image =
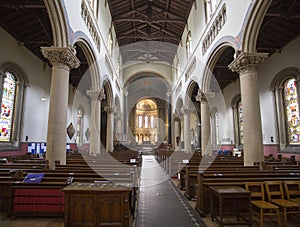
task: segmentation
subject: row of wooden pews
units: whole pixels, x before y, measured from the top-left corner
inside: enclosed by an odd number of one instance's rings
[[[256,182],[264,184],[267,182],[285,182],[286,186],[290,182],[300,182],[300,166],[290,162],[288,163],[275,162],[270,161],[263,163],[266,167],[262,170],[260,165],[244,166],[243,157],[236,157],[229,155],[206,156],[195,158],[193,153],[190,155],[191,159],[187,161],[183,159],[187,156],[183,154],[178,156],[176,163],[172,163],[172,167],[177,165],[178,187],[184,191],[184,195],[189,199],[195,198],[196,202],[195,210],[202,216],[206,216],[211,210],[211,191],[212,187],[225,187],[238,186],[245,189],[246,182]],[[174,156],[170,151],[156,150],[156,158],[166,170],[168,172],[168,165],[162,164],[162,161],[167,163],[168,157]],[[297,188],[293,189],[294,197],[297,196],[300,202],[300,183]],[[287,190],[285,190],[285,196],[287,199]],[[195,156],[199,156],[198,152]],[[284,221],[287,221],[285,216]]]
[[[72,183],[84,185],[91,184],[107,184],[107,182],[113,182],[119,185],[130,185],[132,192],[130,195],[130,210],[134,213],[137,192],[138,176],[138,166],[140,166],[140,156],[138,152],[130,151],[121,152],[103,154],[99,156],[84,156],[76,153],[67,155],[67,165],[62,165],[57,162],[55,170],[48,170],[46,160],[19,160],[8,163],[1,163],[0,168],[0,201],[1,211],[7,212],[10,216],[64,216],[64,209],[65,207],[64,192],[61,190]],[[40,182],[35,181],[41,176]],[[129,215],[133,217],[133,213]]]

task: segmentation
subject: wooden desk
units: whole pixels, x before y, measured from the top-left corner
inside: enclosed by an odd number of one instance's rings
[[[212,221],[216,220],[221,226],[226,225],[238,225],[245,224],[252,227],[251,216],[251,192],[246,190],[241,187],[237,186],[210,186],[211,200],[211,215]],[[234,221],[224,222],[223,218],[225,214],[235,214],[238,220]],[[240,221],[239,218],[243,218],[243,221]],[[245,214],[245,216],[241,216],[241,214]]]
[[[133,188],[129,185],[125,185],[112,182],[82,183],[76,182],[62,189],[65,194],[65,227],[78,226],[105,226],[128,227],[132,226],[133,220],[134,205],[133,204],[134,197]]]

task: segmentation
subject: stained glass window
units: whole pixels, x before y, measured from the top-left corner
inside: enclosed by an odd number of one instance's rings
[[[288,140],[290,144],[300,144],[300,133],[299,116],[299,112],[298,97],[297,90],[296,81],[294,78],[286,81],[284,85],[284,90],[285,104],[287,120],[288,130]]]
[[[1,108],[0,125],[0,142],[9,142],[11,137],[12,124],[14,105],[15,95],[15,91],[16,83],[15,78],[13,74],[9,72],[6,72],[4,76],[2,92]]]
[[[243,133],[243,112],[242,103],[240,100],[238,103],[238,120],[239,134],[240,144],[244,144],[243,141],[244,136]]]

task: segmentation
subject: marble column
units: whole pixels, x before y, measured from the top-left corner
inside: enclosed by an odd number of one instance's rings
[[[211,133],[210,114],[210,109],[209,104],[207,98],[204,93],[199,90],[198,93],[197,97],[196,95],[196,100],[200,102],[201,108],[200,106],[201,112],[201,149],[202,155],[212,155],[212,150],[211,139]]]
[[[228,67],[234,72],[238,72],[240,76],[241,92],[241,97],[243,108],[243,122],[244,144],[243,148],[244,152],[244,166],[252,166],[256,162],[262,162],[264,157],[263,152],[262,127],[261,122],[261,118],[259,98],[259,93],[257,77],[257,70],[258,66],[262,63],[267,56],[267,54],[263,53],[241,53]]]
[[[101,131],[101,100],[105,98],[104,90],[102,87],[101,90],[88,90],[87,93],[91,100],[91,106],[90,127],[90,140],[89,138],[90,143],[89,154],[92,155],[99,155],[101,152],[101,139],[100,135]]]
[[[187,107],[183,107],[182,110],[184,114],[184,149],[186,153],[191,152],[191,133],[190,120],[190,116],[192,109]]]
[[[114,148],[113,143],[113,119],[114,109],[110,107],[105,107],[104,109],[107,113],[107,138],[106,142],[107,146],[107,151],[109,152],[113,152]]]
[[[50,100],[48,121],[47,140],[47,145],[46,158],[49,162],[49,169],[55,169],[55,161],[59,161],[62,166],[66,164],[66,135],[67,114],[69,86],[69,76],[71,68],[77,68],[80,64],[80,63],[76,56],[76,52],[74,48],[70,47],[66,48],[58,47],[42,47],[41,50],[44,57],[49,60],[49,61],[52,66],[52,74],[50,94]]]

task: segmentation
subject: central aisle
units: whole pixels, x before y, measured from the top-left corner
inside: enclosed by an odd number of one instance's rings
[[[142,158],[142,165],[139,189],[139,193],[136,222],[136,227],[188,227],[205,226],[204,222],[201,219],[176,187],[169,177],[156,161],[153,155],[144,155]]]

